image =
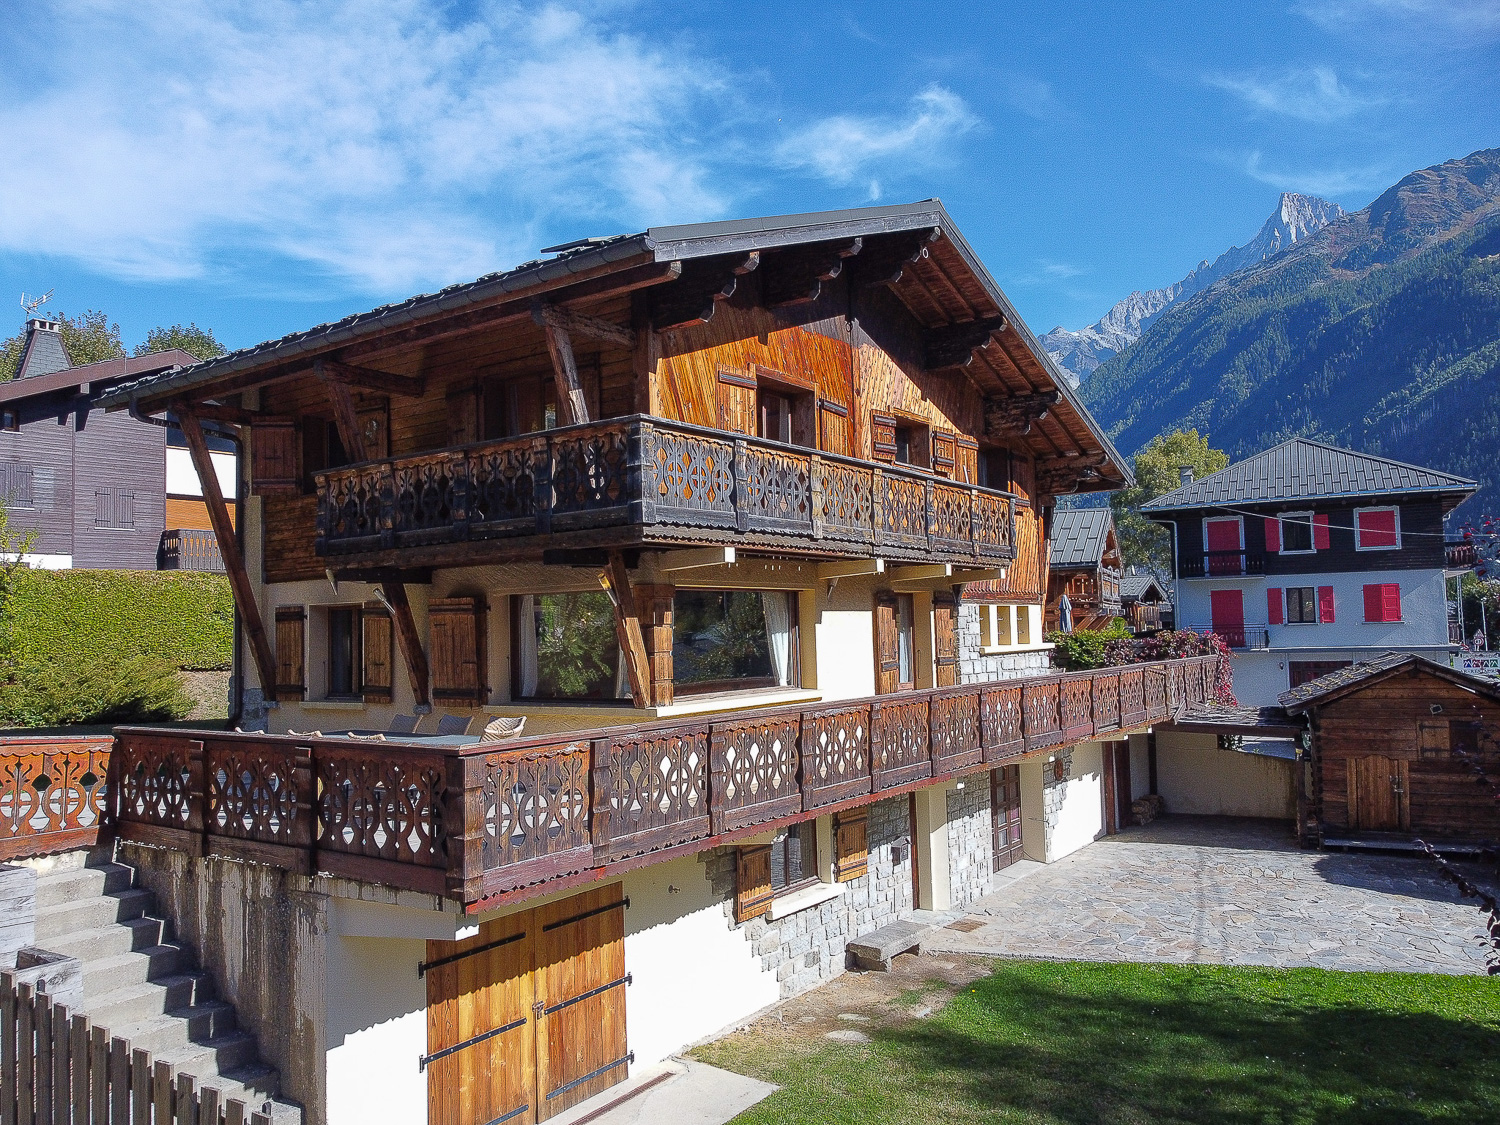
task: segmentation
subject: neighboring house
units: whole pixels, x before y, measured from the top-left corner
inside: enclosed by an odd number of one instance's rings
[[[1148,572],[1141,572],[1132,566],[1121,576],[1119,584],[1121,611],[1134,633],[1140,634],[1173,628],[1172,604],[1166,592],[1154,576]]]
[[[1174,602],[1179,626],[1222,635],[1234,651],[1235,691],[1242,704],[1273,705],[1281,693],[1325,673],[1389,650],[1411,651],[1446,661],[1450,642],[1446,600],[1444,516],[1475,491],[1475,482],[1444,473],[1296,438],[1199,480],[1192,480],[1144,505],[1142,512],[1172,530],[1176,571]]]
[[[1107,507],[1060,509],[1053,513],[1050,534],[1050,570],[1046,609],[1047,628],[1058,628],[1060,600],[1065,592],[1070,601],[1074,631],[1105,629],[1113,619],[1121,616],[1122,609],[1120,585],[1122,562],[1111,509]]]
[[[1309,718],[1311,784],[1304,799],[1306,815],[1322,843],[1421,837],[1441,847],[1445,842],[1491,843],[1500,837],[1500,805],[1495,796],[1495,763],[1500,752],[1500,685],[1489,679],[1471,676],[1413,653],[1392,653],[1321,676],[1282,694],[1281,703],[1290,714]],[[1491,780],[1484,784],[1478,769],[1487,771]]]
[[[844,971],[846,944],[898,920],[970,903],[1015,859],[1057,860],[1119,824],[1148,783],[1144,732],[1212,684],[1212,659],[1014,680],[1045,669],[1046,516],[1060,494],[1122,487],[1130,472],[936,201],[910,205],[665,228],[555,247],[556,256],[113,390],[111,407],[179,417],[199,468],[209,456],[194,427],[207,419],[237,427],[247,445],[242,556],[231,542],[223,552],[242,618],[245,716],[272,734],[122,730],[114,748],[122,848],[220,981],[311,1123],[393,1120],[463,1125],[544,1119],[770,1004]],[[480,728],[523,720],[521,738],[481,743]]]
[[[16,378],[0,384],[0,492],[8,506],[13,527],[40,533],[25,562],[39,568],[159,569],[164,568],[221,569],[196,473],[177,429],[100,409],[99,400],[120,384],[198,362],[195,357],[178,349],[72,367],[56,322],[35,317],[27,322],[26,340]],[[214,467],[233,500],[235,475],[234,442],[212,434]]]

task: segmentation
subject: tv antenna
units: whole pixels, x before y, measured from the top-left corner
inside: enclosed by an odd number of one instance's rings
[[[55,288],[40,296],[29,299],[25,292],[21,293],[20,303],[26,318],[30,319],[41,306],[49,302],[53,295]]]

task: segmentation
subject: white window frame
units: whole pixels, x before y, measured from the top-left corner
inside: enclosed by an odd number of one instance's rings
[[[1283,604],[1283,625],[1290,627],[1300,627],[1315,626],[1320,624],[1320,616],[1316,583],[1309,587],[1297,587],[1289,586],[1282,589],[1281,596]],[[1290,592],[1294,589],[1309,589],[1313,590],[1312,607],[1312,621],[1293,621],[1290,616]]]
[[[1276,518],[1278,522],[1278,554],[1285,555],[1308,555],[1317,553],[1316,540],[1315,513],[1311,510],[1280,513]],[[1285,523],[1292,518],[1305,516],[1309,532],[1309,539],[1310,547],[1305,550],[1288,550],[1284,547],[1285,539]]]
[[[1354,509],[1354,526],[1355,550],[1359,552],[1400,550],[1402,546],[1402,539],[1400,509],[1398,505],[1362,507]],[[1361,542],[1360,513],[1388,511],[1394,513],[1394,524],[1396,539],[1396,544],[1388,546],[1363,546]]]
[[[1239,538],[1238,551],[1245,552],[1245,529],[1243,516],[1228,515],[1230,516],[1206,516],[1202,518],[1202,553],[1206,555],[1212,550],[1209,545],[1207,527],[1210,522],[1221,522],[1234,521],[1238,524]]]

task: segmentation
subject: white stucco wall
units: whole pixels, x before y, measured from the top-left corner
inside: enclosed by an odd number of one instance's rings
[[[1102,775],[1102,745],[1096,741],[1076,745],[1064,758],[1069,763],[1065,781],[1053,783],[1047,795],[1048,829],[1045,860],[1053,862],[1093,842],[1103,830]]]
[[[187,448],[168,446],[166,450],[166,490],[169,495],[192,496],[202,496],[201,484],[191,459],[191,454]],[[210,451],[210,455],[221,490],[226,497],[232,501],[236,494],[236,457],[231,453]]]
[[[328,1016],[326,1073],[328,1125],[360,1125],[380,1121],[425,1121],[427,1116],[427,1075],[418,1069],[418,1060],[427,1053],[426,986],[416,971],[426,952],[423,939],[329,935],[326,966],[326,993]]]
[[[1296,761],[1218,748],[1216,735],[1159,731],[1157,736],[1158,758],[1158,787],[1168,814],[1223,815],[1293,819],[1296,813]]]

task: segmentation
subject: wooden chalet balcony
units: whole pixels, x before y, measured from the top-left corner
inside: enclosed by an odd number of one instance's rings
[[[703,848],[1019,758],[1022,754],[1161,722],[1213,697],[1220,672],[1217,658],[1205,657],[806,706],[747,711],[730,716],[551,735],[510,743],[461,747],[146,728],[117,730],[107,799],[110,821],[123,839],[371,881],[456,899],[467,906],[561,880],[593,878],[600,869],[624,869]]]
[[[1265,575],[1266,556],[1261,551],[1212,551],[1193,554],[1183,554],[1178,561],[1178,577],[1184,578],[1252,576]]]
[[[317,553],[348,566],[438,564],[459,557],[536,554],[546,547],[644,546],[722,542],[780,549],[808,555],[887,558],[988,567],[1004,567],[1016,557],[1014,498],[1008,494],[952,481],[904,466],[878,464],[734,434],[636,415],[434,452],[363,463],[318,474]]]

